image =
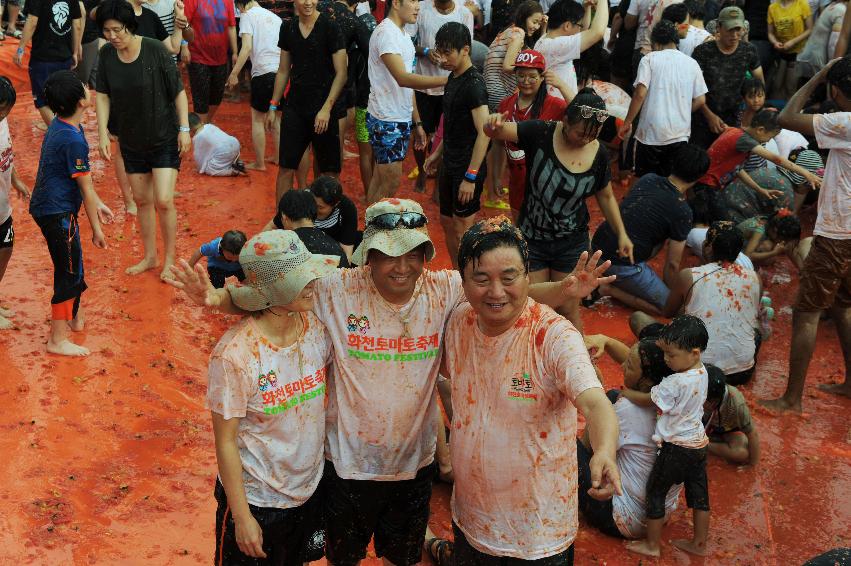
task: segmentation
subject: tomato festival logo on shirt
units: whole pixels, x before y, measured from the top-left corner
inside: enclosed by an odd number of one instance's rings
[[[374,361],[401,362],[429,359],[437,357],[439,352],[439,335],[436,333],[429,336],[391,338],[368,336],[352,332],[348,336],[348,357]]]
[[[281,383],[275,371],[271,370],[267,373],[258,375],[258,385],[261,393],[264,414],[272,415],[282,413],[299,404],[320,396],[324,395],[327,372],[327,367],[322,367],[312,374],[285,384]]]
[[[523,376],[512,377],[508,392],[508,397],[514,400],[527,401],[537,401],[537,393],[534,392],[534,386],[529,373],[525,372],[521,375]]]

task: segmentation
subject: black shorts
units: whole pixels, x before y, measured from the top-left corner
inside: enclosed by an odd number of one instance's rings
[[[276,73],[272,72],[252,77],[250,83],[250,107],[259,112],[264,113],[268,112],[273,93]]]
[[[215,564],[220,565],[256,566],[260,565],[279,566],[300,566],[304,563],[321,559],[324,555],[324,523],[322,515],[323,509],[321,486],[302,506],[287,509],[265,508],[249,505],[249,510],[262,529],[263,549],[267,556],[265,560],[250,557],[242,553],[237,544],[235,526],[224,488],[217,479],[214,495],[217,502],[216,521],[216,537]]]
[[[666,145],[646,145],[636,140],[634,151],[635,151],[634,166],[636,176],[640,177],[648,173],[655,173],[663,177],[668,177],[671,173],[674,162],[674,154],[683,146],[688,142],[678,142]]]
[[[556,240],[541,240],[527,239],[529,251],[529,268],[531,272],[547,269],[568,274],[573,271],[582,253],[590,250],[590,240],[587,230],[578,232],[570,236]]]
[[[440,119],[443,113],[443,95],[429,95],[415,90],[415,99],[420,119],[422,121],[425,132],[430,135],[436,132]]]
[[[564,551],[555,555],[535,560],[525,560],[517,558],[496,556],[489,555],[479,551],[470,545],[464,534],[453,521],[454,541],[452,555],[452,560],[455,566],[518,566],[522,564],[527,564],[537,566],[572,566],[574,562],[574,544]]]
[[[8,219],[0,225],[0,249],[11,248],[14,246],[14,233],[12,216],[10,215]]]
[[[706,470],[706,460],[707,448],[686,448],[664,441],[658,454],[647,483],[646,494],[647,519],[661,519],[665,517],[665,503],[668,492],[673,485],[684,484],[687,505],[690,509],[709,511],[708,480]]]
[[[219,106],[222,101],[228,74],[228,64],[213,66],[190,62],[188,66],[188,72],[194,113],[207,114],[210,106]]]
[[[84,277],[83,259],[79,227],[76,214],[70,213],[51,214],[34,218],[46,241],[48,249],[54,268],[52,305],[57,305],[75,299],[74,312],[75,317],[81,294],[87,289]]]
[[[409,480],[391,481],[353,480],[343,479],[338,476],[331,462],[326,461],[324,482],[326,482],[325,501],[327,524],[327,552],[329,561],[336,566],[353,566],[365,557],[368,544],[374,534],[375,550],[377,557],[384,557],[397,566],[407,566],[420,562],[429,513],[429,505],[436,465],[431,464],[419,470],[415,478]]]
[[[339,173],[341,169],[341,162],[339,139],[339,121],[330,118],[327,130],[321,134],[316,134],[314,130],[315,113],[303,112],[285,105],[282,113],[280,154],[279,159],[281,168],[293,170],[297,169],[302,157],[308,146],[312,145],[315,158],[321,173]]]
[[[577,439],[578,489],[578,501],[579,509],[589,525],[610,536],[618,538],[624,538],[617,526],[613,516],[613,500],[600,501],[593,498],[587,492],[592,486],[590,464],[593,453],[584,447],[580,439]],[[612,401],[611,391],[606,394]],[[614,396],[616,401],[617,391]]]
[[[143,151],[137,151],[126,147],[119,142],[119,147],[125,166],[125,170],[127,174],[145,174],[149,173],[154,169],[165,169],[169,168],[179,170],[180,168],[181,160],[177,144],[176,136],[173,140],[159,147]]]
[[[469,217],[477,213],[481,207],[481,198],[486,177],[486,169],[483,163],[478,173],[473,198],[465,204],[460,204],[458,200],[459,189],[461,184],[465,179],[466,170],[450,171],[445,167],[441,167],[438,174],[438,187],[440,215],[448,217]]]

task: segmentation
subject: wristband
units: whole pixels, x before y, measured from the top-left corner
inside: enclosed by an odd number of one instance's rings
[[[25,51],[26,50],[22,47],[19,47],[16,51],[17,54],[19,55],[23,55]]]
[[[427,47],[423,49],[423,55],[424,57],[428,57],[429,51],[430,53],[430,48]]]
[[[273,104],[270,104],[269,107],[269,111],[276,111],[278,110],[278,106]]]
[[[191,130],[191,128],[187,126],[179,126],[178,130],[182,133],[189,133]]]
[[[477,178],[478,170],[472,169],[468,169],[466,173],[464,175],[465,180],[466,180],[472,183],[476,182]]]
[[[185,46],[189,44],[190,43],[186,40],[182,40],[181,42],[181,46]]]
[[[416,121],[412,123],[414,128],[418,127],[422,127],[423,126],[423,122],[421,121]]]
[[[269,103],[271,105],[278,106],[280,101],[272,99],[274,100],[270,100]]]

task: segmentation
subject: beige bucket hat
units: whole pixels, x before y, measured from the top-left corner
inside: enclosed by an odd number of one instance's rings
[[[243,285],[228,285],[228,291],[234,304],[239,308],[246,311],[256,311],[276,306],[281,306],[291,303],[311,281],[324,277],[336,271],[340,258],[336,256],[312,254],[308,251],[295,232],[283,230],[273,230],[257,234],[246,243],[239,255],[239,262],[246,276]]]
[[[427,220],[419,203],[409,199],[387,198],[375,203],[367,208],[365,215],[366,226],[361,243],[352,255],[352,264],[363,265],[367,264],[369,250],[375,249],[392,257],[400,256],[423,244],[427,244],[426,259],[431,261],[435,254],[435,248],[430,239],[427,227]],[[408,227],[408,226],[420,224],[415,227]]]

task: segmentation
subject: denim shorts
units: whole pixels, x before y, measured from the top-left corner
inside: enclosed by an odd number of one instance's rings
[[[572,272],[575,267],[582,252],[590,250],[590,241],[587,229],[557,240],[538,240],[528,239],[529,253],[529,271],[533,272],[547,269],[568,274]]]
[[[663,281],[646,262],[638,262],[632,265],[626,265],[612,264],[606,272],[606,276],[616,275],[617,279],[612,284],[618,288],[634,296],[649,302],[661,310],[667,301],[670,290]]]
[[[387,164],[402,161],[406,158],[411,135],[411,122],[391,122],[379,120],[367,112],[366,119],[366,124],[369,134],[369,141],[372,147],[375,161],[379,164]]]

